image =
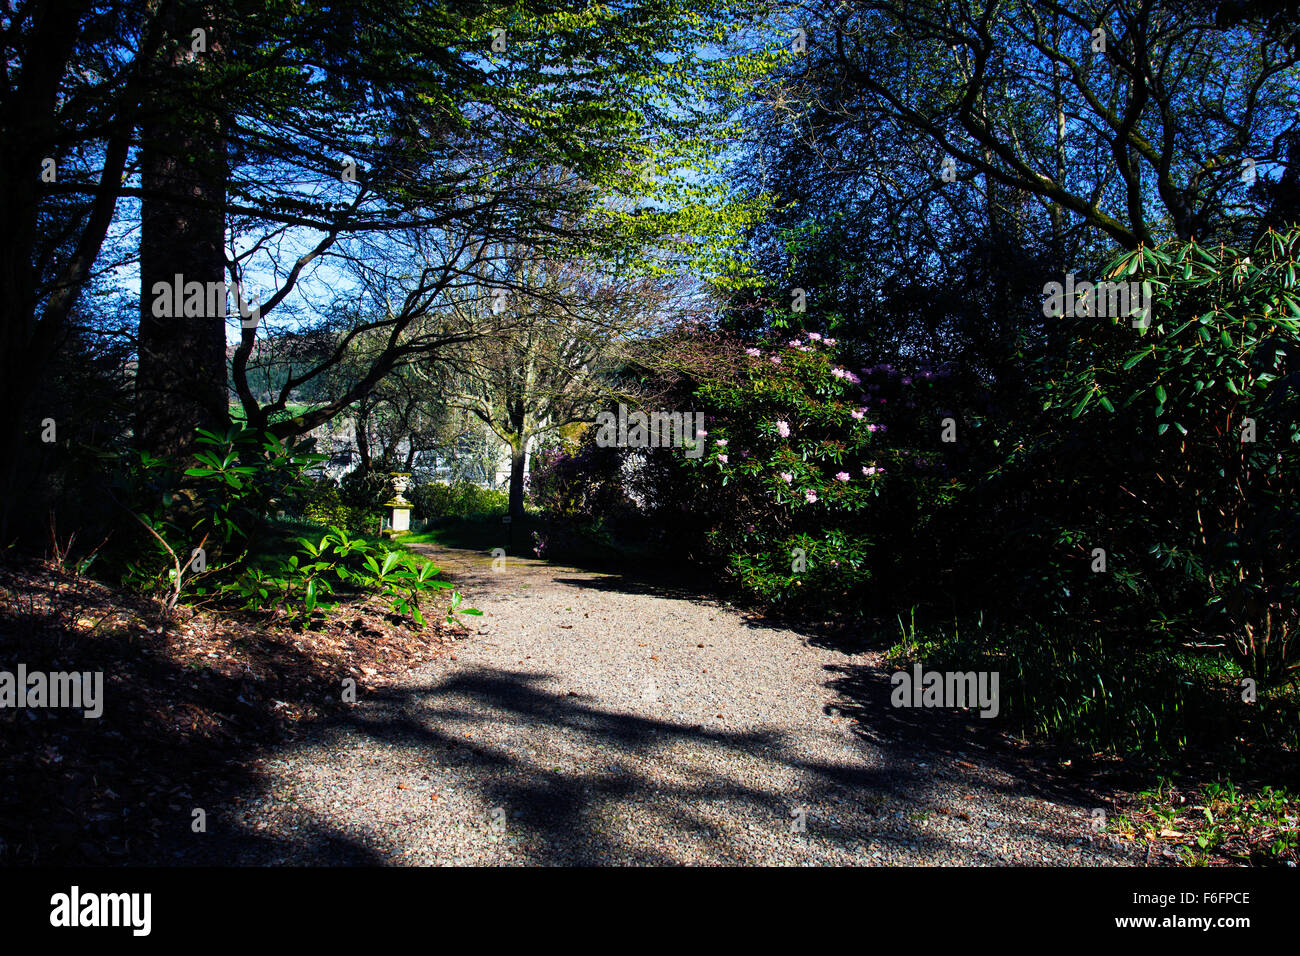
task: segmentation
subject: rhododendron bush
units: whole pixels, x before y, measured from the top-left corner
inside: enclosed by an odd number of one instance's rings
[[[946,486],[933,387],[943,376],[942,370],[921,369],[908,373],[889,365],[851,369],[840,360],[837,341],[811,331],[806,336],[732,350],[697,373],[684,409],[705,412],[705,453],[694,461],[679,451],[661,450],[681,474],[670,492],[661,481],[651,507],[688,512],[694,528],[680,530],[700,536],[713,563],[724,566],[747,591],[772,604],[812,599],[827,608],[869,603],[877,566],[892,561],[889,552],[901,517],[920,519],[914,501],[943,498]]]

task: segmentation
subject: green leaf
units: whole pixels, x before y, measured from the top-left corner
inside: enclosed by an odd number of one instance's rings
[[[1130,369],[1137,364],[1143,359],[1149,356],[1153,356],[1155,352],[1155,348],[1153,345],[1149,350],[1145,350],[1129,358],[1123,365],[1124,370]]]

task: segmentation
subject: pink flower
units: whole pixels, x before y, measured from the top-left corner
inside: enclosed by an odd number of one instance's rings
[[[791,484],[793,479],[792,473],[786,472],[780,473],[780,478],[787,484]]]
[[[787,422],[783,420],[778,420],[776,423],[776,427],[779,435],[783,438],[788,438],[790,434],[790,428]]]
[[[856,375],[849,371],[845,371],[844,378],[854,384],[860,384],[860,378]]]
[[[793,348],[798,348],[801,344],[801,340],[797,338],[789,341],[788,345]]]
[[[875,474],[877,469],[873,467],[864,466],[862,469],[862,473],[866,476],[871,476]]]
[[[850,475],[846,472],[839,472],[835,477],[836,481],[847,482],[850,480]]]
[[[728,455],[724,454],[717,455],[717,460],[721,463],[725,464],[728,463],[729,459]]]
[[[760,349],[755,348],[746,348],[746,354],[753,357],[757,357],[761,355]]]
[[[819,333],[813,332],[808,334],[809,341],[819,341],[823,338]]]
[[[778,365],[781,364],[781,357],[774,355],[770,357],[771,362]]]
[[[852,411],[851,415],[854,419],[859,420],[863,418],[865,413],[865,409],[860,408]]]
[[[808,503],[815,503],[818,499],[816,492],[810,489],[805,492],[805,498]]]
[[[873,424],[868,424],[867,428],[869,432],[874,433],[879,430],[880,426]]]
[[[833,338],[825,338],[825,344],[832,347],[835,345],[837,340]]]
[[[717,439],[715,442],[716,445],[724,447],[728,445],[728,439]]]

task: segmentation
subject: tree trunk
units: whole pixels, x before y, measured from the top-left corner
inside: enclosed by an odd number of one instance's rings
[[[113,185],[119,182],[129,154],[127,128],[119,121],[107,137],[102,155],[101,190],[67,242],[72,252],[48,277],[58,279],[54,293],[42,302],[35,289],[42,277],[34,267],[43,235],[59,221],[43,217],[42,163],[65,134],[82,135],[84,130],[61,131],[58,115],[63,76],[73,65],[79,24],[92,4],[82,0],[38,4],[9,51],[21,68],[11,72],[0,118],[0,166],[9,174],[6,188],[0,191],[0,350],[0,541],[10,543],[9,521],[19,513],[24,460],[39,453],[39,429],[31,434],[23,429],[45,417],[30,404],[43,375],[62,342],[69,313],[89,275],[112,221],[118,198]],[[135,83],[128,83],[112,113],[118,117],[134,111],[130,98]],[[149,29],[140,37],[140,50],[149,50],[155,37]]]
[[[511,442],[511,466],[509,492],[509,514],[514,519],[522,519],[524,515],[524,484],[527,441],[521,437],[517,443]]]
[[[224,306],[224,217],[227,169],[219,121],[201,105],[173,99],[154,103],[154,120],[142,129],[142,185],[144,192],[140,248],[141,299],[136,386],[136,445],[156,455],[179,455],[190,448],[196,428],[225,431],[229,422]],[[170,290],[177,283],[202,283],[205,293],[199,315],[156,315],[158,282]],[[202,68],[183,66],[190,49],[177,45],[166,70],[179,72]],[[179,43],[188,43],[179,25],[168,33]],[[223,288],[221,296],[206,295],[210,282]],[[212,47],[199,58],[219,55]],[[190,76],[179,80],[189,89]]]
[[[368,473],[371,469],[371,453],[368,430],[369,418],[369,410],[364,400],[358,407],[355,422],[355,437],[359,460],[359,468],[364,473]]]

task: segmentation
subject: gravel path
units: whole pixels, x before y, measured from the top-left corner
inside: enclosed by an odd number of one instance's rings
[[[485,617],[467,619],[473,632],[453,653],[358,701],[351,721],[323,729],[255,765],[260,788],[209,811],[209,834],[198,838],[192,862],[326,864],[611,864],[1098,865],[1142,862],[1092,831],[1092,802],[1053,782],[1051,775],[993,744],[975,716],[890,709],[888,677],[871,653],[850,654],[747,617],[719,602],[609,576],[515,558],[497,570],[486,555],[426,546]]]

